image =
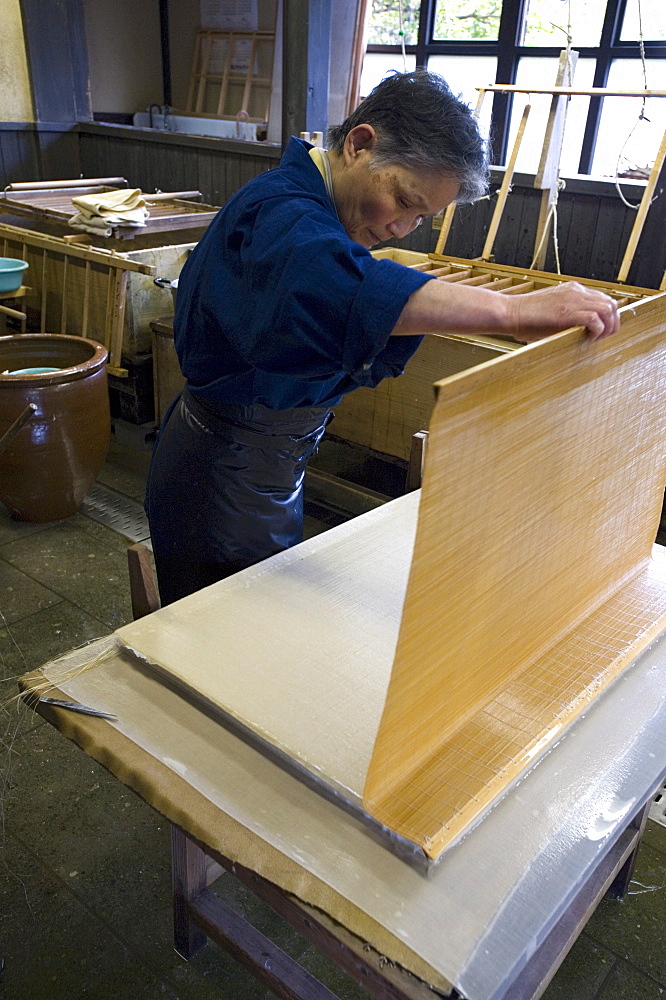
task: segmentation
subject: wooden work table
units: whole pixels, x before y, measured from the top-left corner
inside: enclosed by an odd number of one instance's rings
[[[225,728],[217,717],[166,685],[119,649],[113,636],[65,656],[22,679],[22,690],[35,691],[46,675],[57,690],[51,693],[116,714],[115,723],[39,704],[37,711],[173,823],[176,947],[189,958],[205,941],[204,933],[225,946],[282,996],[328,998],[332,995],[282,956],[264,960],[272,945],[232,915],[205,887],[224,868],[230,870],[332,956],[376,997],[411,998],[433,994],[478,1000],[525,1000],[539,996],[605,891],[626,889],[646,813],[666,770],[666,643],[661,638],[642,654],[475,828],[445,853],[428,877],[395,855],[362,824]],[[299,559],[284,571],[302,573],[302,587],[308,588],[308,561],[317,544],[315,538],[299,547]],[[367,514],[342,527],[344,536],[356,531],[362,544]],[[297,601],[285,626],[298,628],[301,611]],[[236,599],[253,602],[251,577]],[[377,558],[376,573],[386,573],[386,566]],[[392,504],[371,515],[376,522]],[[334,550],[337,529],[327,532]]]

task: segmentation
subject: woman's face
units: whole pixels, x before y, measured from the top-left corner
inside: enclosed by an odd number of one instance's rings
[[[424,217],[437,214],[455,199],[459,190],[459,182],[452,175],[438,172],[418,171],[396,164],[375,169],[372,164],[375,132],[370,126],[361,125],[348,134],[342,156],[342,163],[335,185],[336,205],[339,217],[351,239],[368,248],[392,238],[402,238],[417,227]]]

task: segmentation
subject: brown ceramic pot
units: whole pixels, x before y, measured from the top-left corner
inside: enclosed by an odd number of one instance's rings
[[[15,518],[26,521],[45,522],[62,519],[75,513],[101,470],[110,441],[110,416],[106,366],[108,351],[96,342],[75,336],[42,333],[0,337],[0,499]],[[49,367],[61,370],[39,374],[11,374],[20,369]]]

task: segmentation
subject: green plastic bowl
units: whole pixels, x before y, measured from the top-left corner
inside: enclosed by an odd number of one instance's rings
[[[21,259],[7,258],[0,258],[0,293],[6,293],[16,291],[22,284],[23,271],[30,265]]]

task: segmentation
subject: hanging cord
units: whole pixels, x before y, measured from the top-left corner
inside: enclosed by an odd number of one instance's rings
[[[399,0],[398,8],[399,18],[399,34],[401,46],[403,63],[403,72],[407,72],[406,50],[405,43],[405,34],[403,20],[403,0]]]
[[[534,268],[535,263],[540,254],[549,229],[550,223],[552,219],[553,242],[556,264],[556,270],[558,274],[562,274],[561,270],[557,229],[558,224],[557,207],[559,192],[565,189],[566,184],[562,178],[558,178],[557,184],[557,188],[550,206],[543,228],[541,238],[535,252],[530,266],[530,270]]]
[[[629,134],[625,140],[619,153],[616,164],[615,179],[615,187],[620,198],[625,206],[635,211],[640,207],[640,202],[634,205],[628,201],[621,191],[619,175],[621,161],[623,157],[624,151],[641,121],[650,121],[645,114],[646,104],[646,95],[644,94],[642,100],[642,104],[640,113]],[[647,90],[647,76],[642,19],[641,0],[637,0],[638,6],[639,40],[639,45],[644,85],[644,90]],[[656,194],[652,201],[656,199]]]

